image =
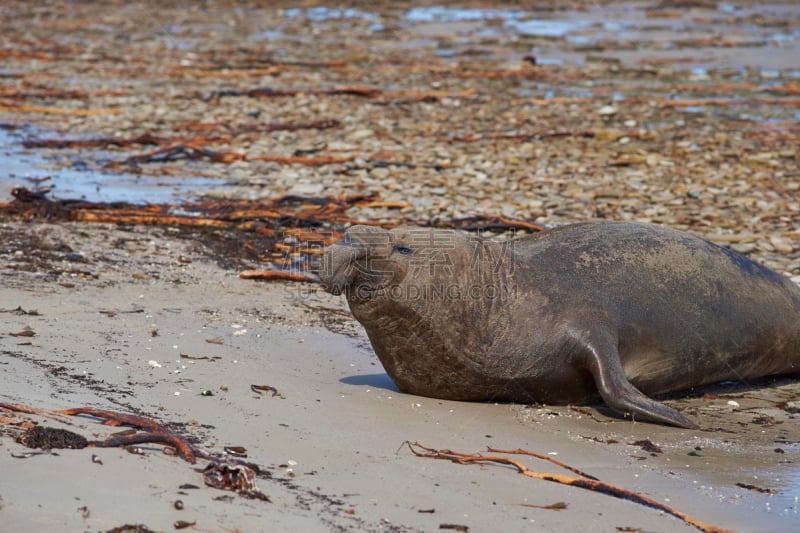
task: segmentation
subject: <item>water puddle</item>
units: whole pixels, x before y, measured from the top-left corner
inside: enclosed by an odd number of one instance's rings
[[[796,469],[790,469],[781,472],[776,480],[776,484],[775,489],[778,490],[778,496],[774,505],[776,511],[796,519],[800,517],[800,470]]]
[[[698,477],[698,484],[701,491],[729,501],[738,507],[750,510],[755,513],[767,513],[771,518],[765,518],[764,531],[787,527],[787,531],[792,529],[800,518],[800,472],[796,468],[776,469],[772,467],[759,468],[748,470],[740,469],[737,465],[737,458],[730,458],[728,465],[717,465],[720,471],[712,472],[689,471],[685,475]]]
[[[485,21],[497,19],[507,20],[506,21],[518,19],[528,14],[528,11],[520,10],[486,9],[437,6],[430,6],[428,7],[417,7],[409,9],[405,12],[404,17],[408,22],[415,23],[426,23],[437,22],[441,23],[473,21]]]
[[[591,22],[587,21],[546,20],[542,19],[533,19],[519,20],[513,19],[506,22],[505,27],[512,30],[519,35],[543,37],[562,37],[590,26]]]
[[[622,59],[679,54],[686,50],[692,55],[699,55],[698,43],[709,41],[709,49],[729,66],[748,65],[776,68],[780,65],[796,68],[800,63],[800,29],[782,23],[797,16],[796,8],[783,4],[766,4],[755,6],[736,6],[719,2],[715,9],[661,9],[635,4],[595,6],[583,11],[568,10],[543,11],[509,8],[475,8],[439,5],[408,8],[396,15],[349,8],[316,7],[287,9],[282,12],[286,19],[347,26],[352,22],[366,22],[370,31],[385,30],[387,21],[395,17],[401,26],[413,28],[423,34],[467,34],[477,38],[538,38],[556,41],[544,47],[561,52],[561,59],[576,63],[583,63],[582,52],[605,47],[609,43],[625,44],[626,54],[613,56]],[[278,35],[266,32],[253,36],[257,39],[273,38]],[[719,46],[720,39],[737,46]],[[609,46],[610,52],[618,52],[618,46]]]
[[[55,165],[36,151],[27,151],[20,146],[24,134],[0,128],[0,202],[12,200],[11,191],[16,187],[35,188],[39,185],[53,187],[50,196],[61,199],[81,199],[93,202],[125,202],[138,204],[153,203],[167,203],[195,199],[211,188],[221,186],[221,181],[206,178],[186,177],[159,177],[107,172],[93,168],[83,170]]]
[[[706,60],[709,66],[733,68],[749,66],[770,70],[796,69],[800,63],[800,29],[791,26],[781,27],[782,23],[797,16],[796,8],[782,4],[770,4],[743,7],[720,3],[717,8],[698,11],[690,9],[656,9],[633,5],[596,6],[584,11],[537,12],[531,10],[434,6],[410,8],[403,13],[401,23],[425,35],[454,33],[513,40],[524,38],[537,40],[530,51],[538,56],[543,53],[554,60],[575,64],[585,64],[587,54],[600,53],[628,64],[635,64],[648,59],[660,60],[684,56]],[[680,61],[672,65],[677,69],[685,68]],[[686,69],[696,65],[686,61]]]
[[[319,7],[312,7],[304,9],[298,8],[289,8],[284,11],[284,15],[288,18],[294,18],[303,16],[310,20],[317,21],[348,19],[377,20],[379,16],[378,14],[366,12],[356,8],[330,8],[321,6]]]

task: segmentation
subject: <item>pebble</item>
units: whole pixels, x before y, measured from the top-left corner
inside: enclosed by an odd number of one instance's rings
[[[349,137],[352,140],[358,140],[365,139],[371,137],[375,135],[374,131],[370,129],[359,129],[352,133]]]
[[[320,183],[299,183],[294,185],[288,190],[288,194],[299,195],[303,196],[308,195],[317,195],[322,193],[324,189],[324,184]]]
[[[390,173],[389,169],[385,167],[376,167],[370,171],[370,176],[377,180],[384,180],[389,177]]]

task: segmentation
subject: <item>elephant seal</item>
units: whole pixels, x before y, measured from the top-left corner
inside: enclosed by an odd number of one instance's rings
[[[362,225],[350,227],[342,241],[325,250],[319,276],[327,292],[346,295],[351,311],[364,328],[387,373],[403,392],[452,400],[535,402],[559,404],[591,402],[599,395],[610,408],[635,418],[688,428],[699,427],[682,414],[646,396],[688,389],[710,383],[800,372],[800,288],[785,277],[734,252],[697,237],[660,226],[629,223],[582,223],[549,230],[507,243],[493,242],[451,230],[423,228],[384,229]]]

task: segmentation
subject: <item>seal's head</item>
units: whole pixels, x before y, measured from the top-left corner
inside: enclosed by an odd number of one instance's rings
[[[351,303],[365,303],[392,289],[412,284],[435,283],[447,283],[459,266],[466,266],[470,255],[466,238],[460,233],[453,230],[413,227],[405,227],[388,230],[373,226],[357,225],[347,230],[342,241],[328,248],[323,257],[319,274],[324,289],[333,294],[345,294]]]
[[[333,294],[338,295],[358,287],[362,287],[366,290],[377,289],[385,285],[388,280],[379,268],[379,263],[384,263],[391,255],[391,236],[389,231],[382,228],[363,225],[356,225],[347,230],[342,241],[328,248],[323,257],[319,273],[322,284],[325,290]]]
[[[345,293],[349,300],[362,301],[369,300],[383,289],[401,284],[409,272],[415,250],[414,245],[414,233],[406,229],[387,230],[382,228],[364,225],[356,225],[347,230],[342,241],[328,248],[323,257],[319,275],[325,290],[336,295]]]

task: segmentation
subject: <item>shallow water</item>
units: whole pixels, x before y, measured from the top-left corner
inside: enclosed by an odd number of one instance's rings
[[[0,202],[12,199],[11,192],[14,187],[37,188],[37,183],[42,187],[54,187],[49,196],[61,199],[81,199],[93,202],[126,202],[139,204],[150,203],[168,203],[195,199],[207,189],[221,185],[218,180],[193,177],[161,177],[104,171],[97,168],[91,168],[79,161],[74,161],[71,167],[64,167],[32,150],[26,150],[20,146],[25,134],[0,128]],[[83,165],[86,169],[75,169]]]
[[[706,68],[732,68],[753,67],[766,71],[786,71],[800,67],[800,28],[775,28],[754,23],[757,16],[796,17],[798,7],[785,4],[766,4],[755,7],[721,4],[709,15],[691,9],[655,10],[646,4],[632,3],[590,8],[585,11],[557,11],[550,13],[513,9],[477,9],[437,6],[412,8],[405,12],[403,22],[427,32],[425,26],[440,26],[443,34],[449,27],[453,32],[485,36],[502,36],[515,40],[522,38],[543,38],[544,42],[534,42],[530,53],[546,56],[547,60],[578,64],[584,64],[588,54],[597,53],[633,64],[643,60],[682,56],[701,60]],[[730,48],[715,46],[701,46],[697,44],[708,38],[722,38],[747,45]],[[686,62],[686,68],[697,68],[698,63]]]

